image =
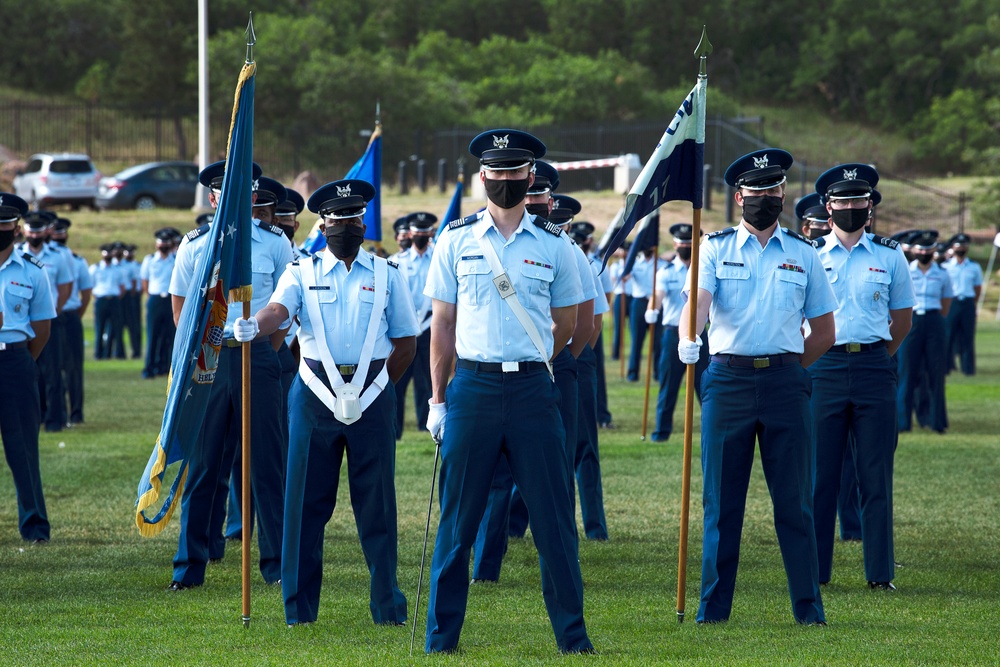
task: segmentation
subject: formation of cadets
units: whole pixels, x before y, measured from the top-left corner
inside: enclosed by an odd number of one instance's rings
[[[694,240],[691,224],[670,225],[675,254],[661,259],[644,247],[628,276],[619,261],[600,274],[590,223],[578,220],[581,202],[556,192],[560,182],[540,140],[524,131],[501,129],[481,133],[470,144],[488,200],[484,210],[460,220],[439,222],[433,214],[415,211],[393,224],[400,251],[388,260],[364,249],[364,216],[375,187],[359,179],[329,182],[306,199],[254,168],[251,318],[229,309],[209,413],[197,443],[193,443],[169,591],[204,585],[209,564],[223,558],[227,539],[241,539],[239,456],[242,342],[252,343],[252,493],[263,580],[281,588],[289,627],[318,620],[325,528],[336,506],[340,468],[346,455],[352,507],[370,579],[370,613],[376,624],[399,625],[407,622],[407,600],[398,585],[395,452],[412,383],[417,427],[440,443],[440,517],[431,567],[425,650],[450,653],[458,646],[471,583],[498,582],[509,539],[523,537],[529,525],[540,557],[543,599],[560,652],[594,652],[584,621],[575,504],[578,493],[586,540],[608,541],[598,442],[599,427],[613,428],[606,397],[602,321],[608,311],[615,320],[611,358],[623,356],[625,320],[631,323],[628,381],[638,380],[645,332],[654,330],[659,388],[653,442],[669,441],[681,378],[693,363],[701,412],[704,519],[702,583],[697,622],[724,622],[731,614],[748,484],[755,450],[759,445],[796,622],[825,625],[821,587],[831,581],[836,517],[840,516],[841,538],[863,541],[865,579],[872,589],[893,590],[892,471],[898,433],[918,424],[942,433],[948,428],[943,381],[950,369],[973,375],[975,304],[984,280],[963,233],[941,243],[935,230],[909,230],[886,239],[868,231],[881,198],[875,168],[848,163],[827,170],[794,209],[802,234],[778,226],[792,155],[774,147],[740,157],[724,174],[741,210],[741,223]],[[141,314],[145,294],[146,332],[143,378],[168,374],[173,341],[197,255],[209,238],[210,213],[187,235],[168,227],[155,232],[156,251],[136,263],[133,246],[115,242],[101,246],[101,261],[91,266],[67,247],[70,221],[0,192],[0,433],[16,485],[21,537],[40,544],[51,538],[39,472],[38,428],[54,431],[83,422],[83,315],[94,300],[94,359],[141,357]],[[304,209],[319,216],[326,247],[311,257],[294,243]],[[701,252],[695,329],[690,331],[691,256],[697,242]],[[205,168],[199,178],[217,207],[225,164]],[[38,378],[38,392],[23,392],[23,378]]]

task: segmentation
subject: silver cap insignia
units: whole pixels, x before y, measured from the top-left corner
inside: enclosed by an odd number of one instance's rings
[[[342,187],[340,186],[336,186],[337,193],[338,197],[349,197],[351,194],[351,187],[348,183],[348,185]]]
[[[764,168],[768,166],[768,158],[766,154],[760,158],[753,158],[755,168]]]
[[[493,135],[493,142],[494,148],[502,149],[506,149],[508,147],[509,139],[509,135],[505,135],[503,138]]]

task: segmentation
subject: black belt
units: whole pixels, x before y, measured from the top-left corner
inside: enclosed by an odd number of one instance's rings
[[[501,363],[495,362],[480,362],[463,359],[458,359],[456,365],[458,369],[470,370],[480,372],[500,373],[541,371],[543,370],[547,371],[547,365],[543,362],[534,361],[506,362]]]
[[[786,353],[777,355],[761,356],[719,355],[711,355],[711,362],[719,363],[734,367],[761,369],[768,368],[774,366],[781,366],[795,364],[799,364],[801,355],[797,353]]]
[[[381,371],[385,364],[386,359],[373,359],[369,365],[368,378],[366,378],[366,385],[370,383]],[[345,382],[350,382],[357,370],[357,365],[343,364],[338,364],[336,367],[340,373]],[[326,372],[320,361],[309,358],[303,358],[308,368],[318,375],[327,376]]]
[[[842,353],[853,353],[873,350],[886,347],[887,344],[885,340],[881,340],[871,343],[850,343],[832,346],[828,351]]]
[[[23,349],[28,347],[28,341],[19,341],[21,342],[5,343],[0,343],[0,352],[18,349]]]
[[[919,309],[921,310],[914,309],[913,316],[916,317],[921,317],[928,314],[936,313],[940,313],[940,309],[934,308],[936,309]]]

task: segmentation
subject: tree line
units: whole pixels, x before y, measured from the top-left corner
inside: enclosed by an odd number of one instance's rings
[[[358,129],[371,126],[376,100],[397,133],[420,133],[448,127],[525,126],[670,117],[693,83],[698,65],[692,54],[704,23],[716,48],[709,61],[713,114],[738,115],[740,101],[792,105],[907,133],[913,142],[914,167],[930,172],[993,173],[1000,159],[1000,0],[960,0],[940,4],[893,0],[836,0],[814,4],[780,0],[434,0],[262,0],[251,7],[242,0],[210,0],[209,15],[213,110],[226,114],[245,45],[246,12],[253,10],[257,37],[258,87],[255,117],[292,143],[308,138],[309,150],[321,155],[356,140]],[[197,4],[170,0],[4,0],[6,30],[0,45],[0,85],[8,96],[19,91],[133,106],[154,105],[179,117],[195,112],[197,101]]]

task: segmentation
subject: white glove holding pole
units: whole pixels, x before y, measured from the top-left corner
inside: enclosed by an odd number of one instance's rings
[[[688,365],[698,363],[700,356],[700,349],[702,345],[702,341],[700,337],[696,337],[694,341],[689,340],[686,338],[680,338],[678,345],[678,356],[683,363]]]
[[[430,433],[435,442],[440,443],[443,437],[445,423],[447,412],[446,403],[434,403],[429,398],[428,403],[429,410],[426,424],[426,428]]]
[[[648,324],[656,324],[660,315],[660,311],[656,310],[649,309],[645,311],[645,322]]]
[[[234,339],[241,343],[249,342],[255,339],[260,330],[258,323],[255,317],[245,319],[241,317],[234,322],[233,329]]]

